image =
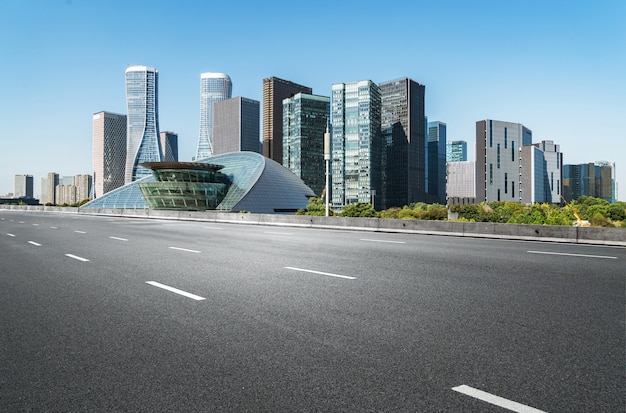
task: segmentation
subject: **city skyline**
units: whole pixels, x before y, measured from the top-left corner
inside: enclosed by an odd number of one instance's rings
[[[426,86],[425,115],[447,125],[447,139],[468,141],[468,160],[474,159],[474,129],[476,120],[492,119],[523,124],[533,131],[534,143],[549,139],[559,144],[566,164],[580,164],[604,160],[615,163],[619,200],[626,197],[626,141],[620,119],[626,111],[623,93],[626,89],[626,78],[620,73],[626,62],[624,17],[626,5],[617,1],[602,2],[601,6],[582,3],[564,7],[531,1],[520,4],[442,2],[435,5],[395,1],[384,8],[354,7],[354,1],[337,4],[323,1],[310,8],[303,5],[289,11],[298,15],[298,24],[313,24],[321,30],[284,38],[290,20],[277,1],[262,5],[248,3],[237,14],[226,4],[179,7],[167,2],[112,2],[106,10],[84,1],[44,1],[35,8],[12,0],[0,4],[0,12],[9,18],[0,30],[0,51],[5,57],[0,84],[4,93],[0,131],[3,147],[0,153],[0,194],[12,192],[15,174],[33,174],[36,196],[41,194],[40,179],[53,171],[62,176],[92,173],[91,145],[92,115],[100,111],[125,113],[124,69],[135,64],[146,64],[159,69],[159,127],[178,133],[180,160],[192,159],[198,139],[198,76],[204,72],[226,72],[233,80],[233,94],[262,100],[262,79],[274,76],[312,87],[315,94],[330,96],[332,84],[367,79],[379,83],[407,76]],[[141,34],[152,24],[139,22],[142,13],[147,13],[147,22],[168,17],[183,22],[179,30],[153,33],[153,41],[139,48],[123,40]],[[331,35],[320,33],[334,23],[333,15],[351,13],[355,22],[343,21],[339,31]],[[210,7],[226,18],[209,27],[203,26],[201,16]],[[220,41],[207,53],[196,53],[205,38],[220,36]],[[384,58],[359,62],[357,57],[377,48]],[[441,19],[414,26],[411,19],[425,15],[438,15]],[[512,21],[527,22],[526,30],[512,30]],[[346,54],[345,39],[360,38]],[[245,29],[236,34],[227,29],[235,24]],[[46,79],[37,75],[45,65]],[[387,20],[398,24],[382,27]]]

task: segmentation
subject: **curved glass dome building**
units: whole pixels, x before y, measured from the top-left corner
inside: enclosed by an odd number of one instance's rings
[[[196,210],[214,209],[224,211],[244,211],[269,214],[278,213],[295,213],[298,209],[307,207],[309,197],[315,196],[314,192],[298,177],[282,165],[257,153],[251,152],[234,152],[215,156],[196,162],[182,162],[150,163],[145,166],[152,170],[152,175],[143,178],[112,191],[82,206],[82,208],[169,209]]]

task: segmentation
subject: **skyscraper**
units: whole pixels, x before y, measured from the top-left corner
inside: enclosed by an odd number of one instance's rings
[[[312,94],[312,88],[275,77],[271,77],[263,79],[263,108],[262,129],[263,155],[277,162],[282,164],[283,160],[283,118],[282,114],[283,108],[283,100],[301,92],[308,94]]]
[[[324,134],[327,127],[330,114],[330,97],[299,93],[283,101],[283,165],[303,180],[315,193],[318,197],[322,194],[325,184],[324,144]]]
[[[178,135],[174,132],[166,131],[162,131],[159,136],[163,155],[162,161],[166,162],[178,162]]]
[[[231,98],[232,94],[232,83],[230,78],[227,74],[221,73],[212,73],[209,72],[201,74],[200,89],[200,131],[198,140],[198,144],[194,160],[200,160],[214,155],[213,146],[214,141],[213,124],[214,103],[220,101]]]
[[[104,111],[93,114],[93,137],[92,156],[94,179],[94,198],[100,196],[125,184],[125,175],[127,135],[127,116]],[[47,193],[48,196],[53,198],[47,202],[56,203],[54,199],[55,193],[54,187],[51,187]],[[58,174],[56,177],[56,182],[55,186],[59,184]],[[48,184],[51,185],[49,173]]]
[[[599,161],[594,163],[564,165],[563,170],[563,196],[567,202],[577,199],[582,196],[590,196],[604,199],[613,204],[617,199],[615,177],[615,162]]]
[[[521,201],[520,183],[520,171],[521,163],[520,148],[532,144],[532,131],[521,124],[487,119],[476,122],[476,199],[478,203],[485,201]]]
[[[427,122],[428,128],[428,147],[427,151],[428,155],[428,164],[427,183],[428,193],[440,204],[446,204],[446,124],[439,121]]]
[[[331,202],[333,209],[342,210],[344,206],[355,203],[372,203],[375,207],[380,205],[380,198],[376,196],[381,193],[381,148],[382,144],[381,133],[381,95],[380,88],[369,79],[357,82],[332,84],[331,111],[332,148],[331,159],[332,167]]]
[[[45,205],[48,204],[56,205],[55,189],[59,184],[59,174],[52,172],[48,173],[46,178],[42,178],[41,183],[41,188],[40,203]],[[123,172],[123,163],[121,169]],[[123,174],[122,176],[122,184],[123,182]]]
[[[561,197],[563,177],[562,168],[562,155],[559,145],[555,145],[552,141],[544,141],[527,146],[523,146],[520,151],[520,180],[519,195],[520,201],[527,204],[538,203],[561,203]]]
[[[214,103],[214,155],[227,153],[244,151],[259,152],[259,137],[260,105],[259,101],[242,97],[237,97]]]
[[[33,198],[33,176],[24,174],[15,174],[14,189],[14,198]]]
[[[425,136],[427,127],[424,107],[425,101],[425,86],[418,83],[408,78],[404,78],[380,83],[382,97],[381,124],[383,137],[382,162],[382,183],[383,191],[381,208],[400,207],[414,202],[428,201],[426,182],[426,143]]]
[[[462,140],[454,141],[446,144],[446,162],[462,162],[467,161],[467,142]]]
[[[139,165],[145,162],[157,162],[162,160],[162,153],[159,142],[158,99],[158,73],[155,68],[144,66],[130,66],[126,71],[127,125],[127,144],[125,178],[125,184],[151,174],[150,170]]]

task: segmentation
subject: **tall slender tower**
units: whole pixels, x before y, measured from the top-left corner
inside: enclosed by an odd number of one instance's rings
[[[102,195],[124,185],[125,181],[126,148],[127,142],[127,116],[104,111],[93,114],[93,142],[92,155],[94,178],[94,198]],[[54,198],[55,194],[54,187],[60,182],[56,173],[56,185],[51,185],[53,181],[49,173],[48,178],[49,189],[47,193],[48,198],[46,202],[56,203]]]
[[[145,162],[159,162],[162,158],[162,153],[159,142],[158,101],[158,73],[155,68],[144,66],[132,66],[126,69],[126,87],[127,109],[128,116],[127,121],[127,150],[125,174],[125,183],[129,183],[143,177],[152,174],[150,170],[139,165]]]
[[[200,160],[212,156],[213,152],[213,103],[231,98],[232,92],[232,83],[230,78],[227,74],[221,73],[202,73],[200,85],[200,131],[198,140],[198,144],[194,160]]]

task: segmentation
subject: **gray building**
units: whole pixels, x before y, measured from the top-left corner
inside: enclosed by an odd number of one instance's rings
[[[161,148],[163,153],[163,162],[178,162],[178,135],[174,132],[166,131],[162,131],[159,135]]]
[[[259,101],[242,97],[237,97],[215,102],[213,106],[214,115],[213,126],[213,154],[215,155],[233,152],[246,151],[259,152],[259,135],[260,105]]]
[[[520,174],[521,183],[520,188],[520,201],[527,204],[538,203],[561,203],[561,197],[563,177],[562,168],[562,156],[559,145],[555,145],[552,141],[543,141],[529,146],[522,147],[520,151],[520,161],[521,163]]]
[[[14,182],[14,198],[33,198],[33,176],[25,174],[16,174]]]
[[[446,204],[446,124],[438,121],[428,122],[427,151],[428,156],[427,167],[427,191],[439,204]]]
[[[487,119],[476,122],[476,202],[491,201],[512,201],[521,202],[520,175],[521,160],[520,147],[532,145],[532,131],[521,124]]]
[[[103,111],[93,114],[93,130],[92,153],[94,197],[98,197],[108,192],[124,185],[125,181],[126,154],[127,136],[127,116],[125,115]],[[54,186],[48,191],[48,196],[54,196]],[[55,186],[59,184],[58,175]],[[56,200],[51,202],[56,205]]]
[[[328,125],[330,113],[330,97],[299,93],[283,101],[283,165],[303,180],[315,193],[318,197],[322,194],[325,184],[324,141],[324,134]]]
[[[52,172],[48,173],[46,178],[42,178],[41,183],[41,188],[40,203],[45,205],[48,204],[56,205],[56,188],[59,184],[59,174]]]
[[[594,163],[564,165],[563,170],[563,195],[567,202],[577,199],[582,196],[588,196],[605,199],[609,202],[614,203],[617,199],[615,177],[615,162],[598,161]]]

